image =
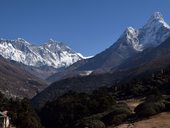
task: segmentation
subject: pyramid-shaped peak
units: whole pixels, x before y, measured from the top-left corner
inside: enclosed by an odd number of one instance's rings
[[[159,12],[155,12],[151,15],[150,20],[150,21],[153,20],[151,21],[156,20],[164,20],[163,15]]]
[[[146,29],[151,28],[155,28],[156,27],[157,28],[161,26],[166,27],[164,28],[170,29],[169,25],[164,21],[163,15],[159,12],[154,12],[151,16],[147,22],[144,26],[144,28],[148,28]]]

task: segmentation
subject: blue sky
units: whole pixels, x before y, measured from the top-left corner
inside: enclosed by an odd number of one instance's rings
[[[164,16],[167,23],[170,24],[170,0],[0,0],[0,38],[13,39],[20,37],[26,40],[35,44],[42,44],[46,42],[51,38],[55,40],[63,42],[76,51],[81,53],[86,56],[94,55],[109,47],[111,45],[117,40],[122,33],[126,27],[131,26],[137,28],[142,27],[150,16],[152,14],[156,11],[160,11]]]

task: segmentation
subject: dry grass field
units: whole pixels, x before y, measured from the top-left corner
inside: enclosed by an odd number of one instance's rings
[[[170,128],[170,112],[163,112],[159,114],[151,117],[147,119],[146,119],[136,122],[128,124],[122,124],[118,126],[114,127],[112,126],[107,128]],[[131,99],[126,101],[128,105],[131,109],[133,111],[136,106],[142,102],[142,100]]]
[[[157,115],[153,116],[148,119],[147,119],[133,123],[134,124],[124,124],[114,127],[108,127],[111,128],[170,128],[170,112],[165,112],[161,113]]]

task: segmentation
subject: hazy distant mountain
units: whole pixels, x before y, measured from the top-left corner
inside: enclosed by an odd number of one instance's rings
[[[27,72],[26,72],[17,66],[10,64],[10,62],[9,61],[4,59],[4,58],[0,56],[0,91],[6,95],[8,97],[19,97],[21,98],[26,97],[31,98],[37,94],[37,92],[39,92],[43,90],[43,89],[47,87],[47,85],[43,81],[32,75]]]
[[[45,44],[40,46],[31,44],[24,40],[24,39],[19,38],[16,40],[7,40],[1,39],[0,42],[0,55],[1,55],[5,58],[19,62],[20,62],[26,65],[36,67],[47,66],[57,68],[61,68],[66,67],[78,61],[79,60],[83,59],[83,56],[79,53],[77,53],[70,48],[64,44],[60,42],[55,41],[51,39]]]
[[[170,28],[168,24],[164,21],[163,16],[159,13],[161,12],[155,12],[149,19],[143,27],[139,29],[135,29],[132,27],[128,27],[123,33],[117,41],[110,47],[104,51],[89,59],[79,61],[70,66],[66,72],[66,75],[58,73],[57,73],[53,75],[48,78],[49,81],[53,81],[65,78],[71,76],[75,74],[77,75],[76,71],[80,72],[82,71],[86,71],[95,73],[104,73],[110,71],[110,69],[114,68],[118,66],[129,58],[149,48],[156,47],[170,36]]]

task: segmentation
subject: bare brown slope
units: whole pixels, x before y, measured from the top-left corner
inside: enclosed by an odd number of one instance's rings
[[[18,67],[10,64],[9,62],[2,57],[0,55],[0,88],[1,92],[5,94],[6,96],[10,96],[15,97],[15,96],[20,97],[26,97],[30,98],[34,96],[39,91],[40,91],[46,87],[46,86],[45,82],[42,81],[30,74],[24,71]]]

